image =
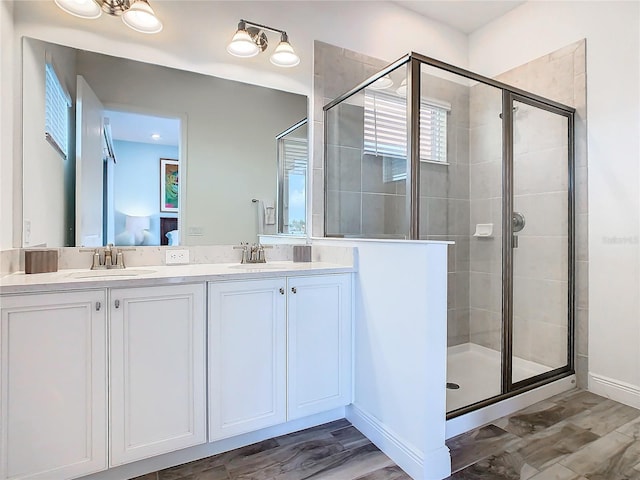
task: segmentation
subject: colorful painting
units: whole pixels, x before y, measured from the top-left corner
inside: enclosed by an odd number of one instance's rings
[[[179,212],[179,163],[177,160],[167,159],[160,159],[160,187],[161,203],[160,212]]]

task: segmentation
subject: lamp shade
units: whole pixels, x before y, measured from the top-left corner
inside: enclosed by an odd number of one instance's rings
[[[407,83],[406,79],[403,79],[401,83],[401,84],[396,91],[397,94],[402,97],[406,97],[407,93]]]
[[[383,90],[388,88],[392,86],[393,85],[393,81],[388,73],[376,80],[367,87],[368,88],[375,90]]]
[[[237,57],[246,58],[255,56],[260,52],[260,48],[251,37],[243,25],[241,24],[228,45],[227,48],[228,53]]]
[[[163,28],[162,22],[156,17],[155,13],[149,4],[147,0],[133,0],[130,8],[125,11],[122,16],[123,22],[129,27],[139,32],[152,34],[160,32]]]
[[[291,46],[288,41],[286,34],[282,34],[282,38],[280,42],[273,53],[270,58],[271,63],[277,66],[284,67],[294,67],[300,63],[300,59]]]
[[[100,17],[102,11],[99,5],[93,0],[54,0],[56,5],[67,13],[81,18],[92,19]]]

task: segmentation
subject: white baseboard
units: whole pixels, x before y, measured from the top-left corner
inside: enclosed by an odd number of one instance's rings
[[[446,438],[448,439],[484,425],[529,406],[558,394],[576,387],[575,382],[575,374],[561,379],[488,406],[454,418],[446,421]]]
[[[355,405],[351,405],[346,408],[346,418],[362,433],[388,456],[410,476],[415,480],[440,480],[449,476],[451,472],[451,463],[449,449],[444,445],[439,449],[429,452],[425,455],[413,446],[405,443],[393,432],[375,418],[360,409]]]
[[[588,380],[588,388],[591,392],[627,405],[640,409],[640,387],[604,376],[591,373],[589,373]]]

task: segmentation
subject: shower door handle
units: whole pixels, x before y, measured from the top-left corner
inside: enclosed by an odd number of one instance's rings
[[[519,232],[523,230],[526,224],[526,220],[523,214],[519,212],[514,211],[512,215],[512,229],[514,233],[515,233]]]
[[[516,235],[512,235],[512,248],[518,248],[518,236]]]

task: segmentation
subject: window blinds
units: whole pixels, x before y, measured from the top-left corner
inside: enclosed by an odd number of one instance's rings
[[[384,92],[366,90],[365,94],[364,111],[364,153],[381,156],[407,159],[407,114],[406,99]],[[420,160],[442,163],[447,163],[447,113],[450,108],[444,105],[437,105],[426,100],[422,100],[420,107]]]
[[[49,63],[45,63],[45,137],[66,160],[68,156],[69,132],[69,124],[71,101],[70,97],[66,91],[62,86],[55,72],[53,66]]]
[[[306,173],[308,162],[308,152],[307,141],[292,138],[288,139],[283,139],[283,146],[284,168],[290,175],[306,175]]]

